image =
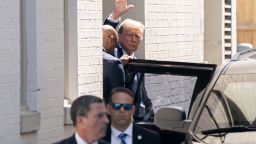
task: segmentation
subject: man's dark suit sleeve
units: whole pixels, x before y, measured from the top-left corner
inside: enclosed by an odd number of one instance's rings
[[[104,22],[104,25],[109,25],[116,29],[116,28],[119,23],[119,22],[116,23],[111,21],[106,18]]]
[[[146,114],[145,112],[146,115],[144,117],[144,121],[152,121],[154,117],[154,113],[153,106],[151,100],[148,96],[145,85],[145,83],[144,78],[141,85],[141,90],[142,100],[145,106],[145,110]]]
[[[121,61],[115,61],[112,66],[111,71],[111,75],[110,73],[111,78],[109,79],[112,81],[110,81],[112,88],[119,87],[124,87],[124,82],[125,80],[124,75],[125,77],[124,72],[123,65],[119,62]]]

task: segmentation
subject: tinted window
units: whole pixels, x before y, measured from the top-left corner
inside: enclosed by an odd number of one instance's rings
[[[206,103],[203,110],[196,127],[195,132],[198,132],[211,129],[224,128],[232,126],[240,125],[251,126],[256,126],[256,85],[256,74],[241,74],[237,75],[222,75],[217,82]]]

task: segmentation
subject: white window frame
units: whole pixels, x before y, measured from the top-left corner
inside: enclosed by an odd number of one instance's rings
[[[37,64],[36,33],[36,15],[32,12],[36,12],[36,1],[21,0],[20,3],[20,40],[21,54],[20,52],[21,60],[21,65],[20,70],[21,72],[20,77],[21,81],[20,92],[20,104],[21,108],[20,119],[20,134],[26,133],[37,132],[40,128],[40,114],[37,110],[37,101],[36,92],[38,91],[37,86]]]
[[[70,118],[70,106],[73,101],[78,97],[78,58],[77,37],[77,1],[75,0],[64,0],[64,60],[65,66],[64,64],[65,69],[64,73],[65,77],[65,81],[64,106],[64,123],[67,124],[72,124],[72,122]]]

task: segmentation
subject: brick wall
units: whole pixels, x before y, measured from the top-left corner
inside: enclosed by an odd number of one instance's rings
[[[36,27],[37,33],[37,81],[38,89],[40,89],[37,93],[38,110],[39,110],[41,117],[40,130],[38,133],[38,140],[40,144],[53,143],[58,139],[63,136],[63,114],[64,82],[64,18],[64,14],[63,10],[64,6],[63,0],[45,0],[41,1],[37,1],[36,5],[37,9],[37,29]]]
[[[175,60],[178,60],[194,62],[203,62],[203,9],[203,0],[173,0],[169,1],[163,0],[145,0],[145,23],[146,27],[145,50],[145,54],[147,59]]]
[[[165,60],[178,61],[199,62],[203,62],[203,11],[204,9],[203,4],[203,0],[174,0],[170,1],[166,0],[145,0],[145,27],[146,25],[145,34],[145,59]],[[151,76],[146,79],[147,88],[156,110],[161,106],[167,106],[167,102],[173,105],[181,106],[187,110],[189,106],[191,95],[188,93],[191,93],[193,89],[192,85],[195,81],[195,79],[187,77],[180,78],[174,77],[165,76],[161,76],[154,80]],[[165,82],[160,84],[158,81]]]
[[[102,0],[96,0],[92,1],[88,0],[78,0],[78,16],[77,14],[78,20],[78,95],[89,94],[93,94],[102,97],[102,33],[101,29],[102,23]]]
[[[196,80],[196,78],[194,77],[181,76],[167,75],[160,75],[146,74],[145,77],[145,83],[147,84],[146,87],[148,95],[151,99],[154,106],[154,111],[156,111],[160,108],[162,107],[175,106],[179,106],[183,108],[186,112],[188,112],[189,106]]]
[[[19,21],[20,23],[19,16],[19,0],[13,0],[11,1],[7,0],[1,0],[0,5],[1,9],[0,10],[0,46],[1,44],[0,53],[0,98],[1,96],[0,105],[0,143],[18,143],[19,133],[19,126],[20,96],[20,48]]]

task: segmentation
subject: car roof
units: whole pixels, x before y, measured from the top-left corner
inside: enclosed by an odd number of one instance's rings
[[[236,63],[231,63],[229,67],[225,72],[224,74],[235,74],[250,73],[256,73],[256,60],[250,59],[243,59],[245,60],[234,62]]]
[[[256,49],[250,49],[252,50],[247,50],[239,53],[233,57],[229,66],[223,74],[234,74],[251,73],[256,73]]]

